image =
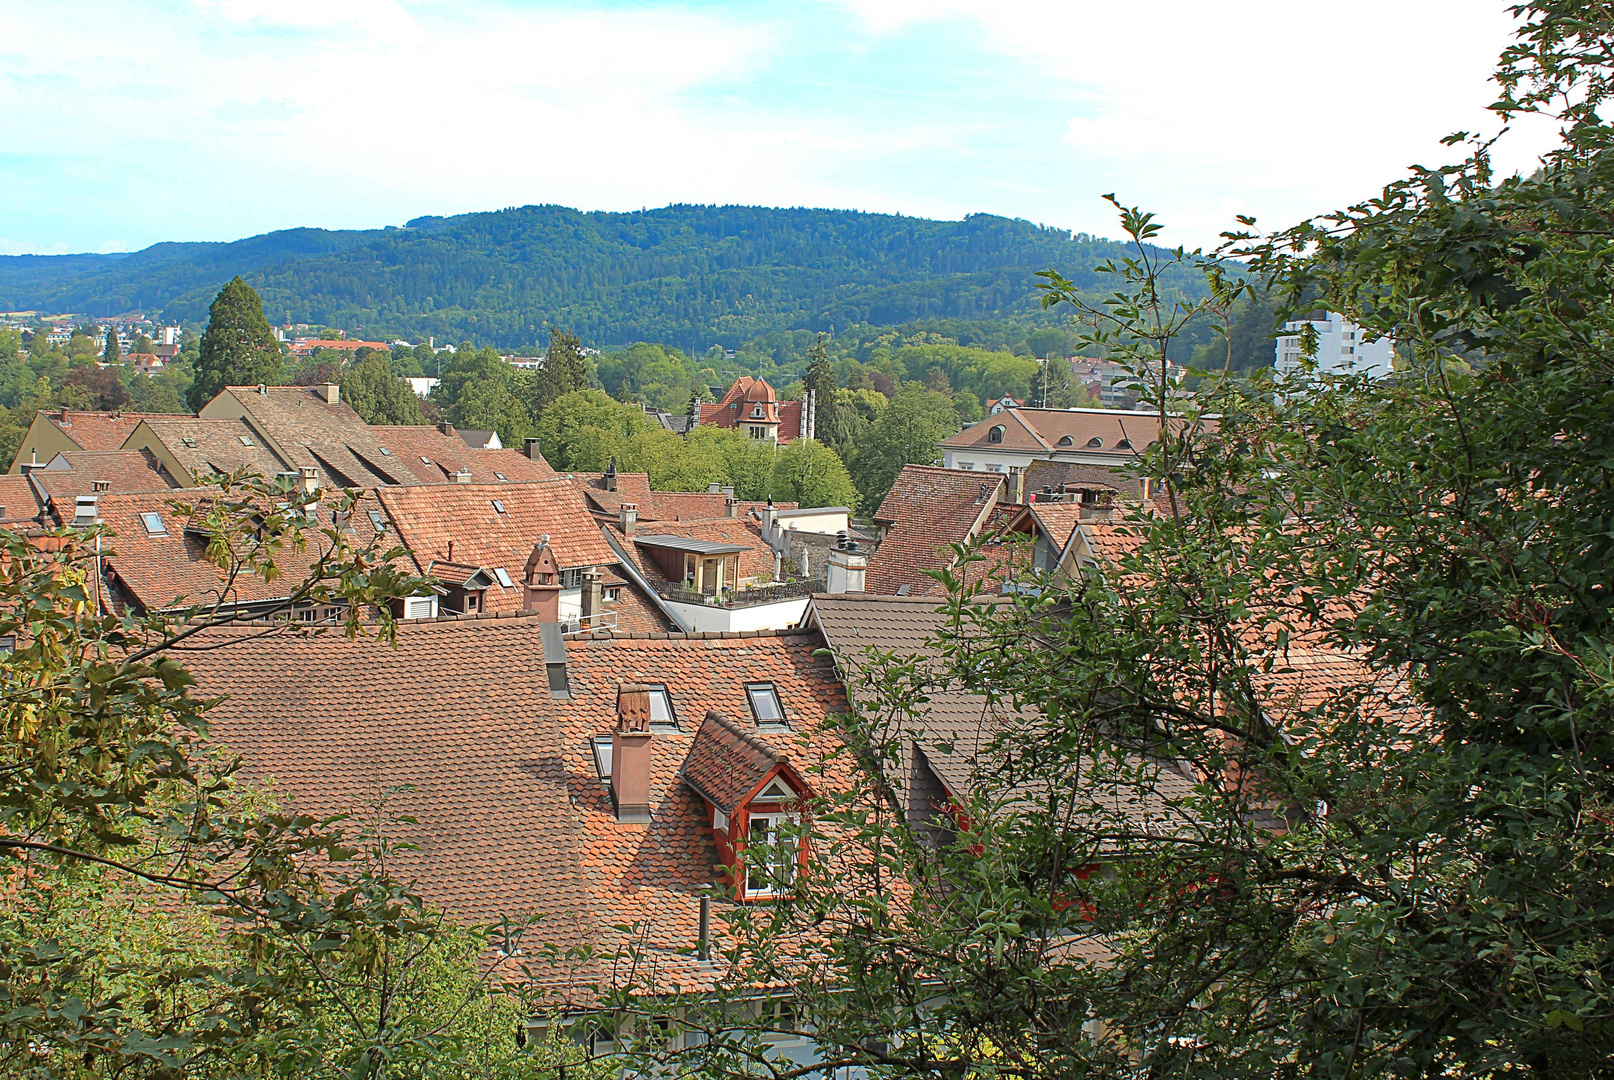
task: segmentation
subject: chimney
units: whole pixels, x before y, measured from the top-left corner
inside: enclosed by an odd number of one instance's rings
[[[718,483],[710,483],[707,490],[707,493],[712,494],[718,494],[722,493],[722,486]]]
[[[612,741],[611,785],[619,823],[645,823],[650,821],[650,790],[651,750],[650,711],[648,687],[634,683],[619,684],[618,713]]]
[[[447,422],[440,422],[437,426],[438,430],[443,434],[451,437],[455,435],[455,430],[452,424]]]
[[[567,666],[564,637],[557,622],[542,622],[540,626],[540,637],[544,658],[547,682],[552,700],[570,700],[569,677]]]
[[[738,517],[738,502],[732,494],[732,489],[730,488],[725,501],[725,516],[729,518],[734,518]]]
[[[731,499],[735,498],[735,490],[733,486],[725,486],[720,489],[721,493]]]
[[[92,495],[77,495],[74,518],[71,523],[74,527],[88,527],[94,524],[98,517],[98,496]]]
[[[619,505],[619,522],[621,531],[626,535],[631,536],[636,534],[637,507],[636,503],[624,502]]]
[[[844,531],[839,532],[837,544],[829,551],[826,590],[830,594],[864,593],[865,588],[865,576],[867,557],[860,549],[859,544]]]
[[[767,504],[761,511],[761,530],[765,539],[771,538],[776,525],[776,508],[772,505],[771,495]]]
[[[540,439],[533,437],[529,437],[524,440],[524,446],[523,453],[531,460],[541,460]]]
[[[340,402],[340,389],[338,384],[332,383],[326,383],[315,387],[316,393],[325,401],[330,404],[336,404]]]
[[[306,493],[312,493],[319,488],[317,467],[303,465],[300,469],[300,476],[303,489]]]
[[[592,567],[584,570],[581,603],[583,619],[596,618],[602,613],[603,603],[603,575],[599,567]]]
[[[604,483],[605,490],[615,493],[618,489],[618,480],[616,459],[614,454],[610,460],[607,470],[604,473],[602,478]]]
[[[472,472],[467,468],[462,466],[458,471],[449,474],[449,479],[454,483],[467,484],[471,482],[472,478]]]
[[[526,563],[524,576],[525,592],[525,609],[537,613],[544,624],[557,623],[560,587],[558,565],[549,544],[549,534],[543,534]]]
[[[266,384],[258,384],[257,391],[260,396],[267,396],[267,388]]]

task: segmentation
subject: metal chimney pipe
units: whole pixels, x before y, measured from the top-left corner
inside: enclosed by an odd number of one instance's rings
[[[710,897],[702,896],[699,903],[698,937],[696,951],[696,958],[702,961],[708,960],[710,955],[710,929],[711,901]]]

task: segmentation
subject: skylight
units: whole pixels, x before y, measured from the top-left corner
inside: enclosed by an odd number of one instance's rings
[[[142,524],[148,536],[167,535],[166,527],[160,514],[153,512],[146,512],[139,514]]]
[[[498,583],[505,588],[514,588],[513,581],[507,571],[504,567],[495,567],[493,571]]]
[[[492,500],[492,506],[497,513],[502,515],[506,513],[506,508],[500,500]]]
[[[662,684],[649,685],[648,692],[651,725],[655,727],[677,728],[677,721],[667,686]]]
[[[429,465],[433,463],[430,458],[426,456],[422,455],[419,459],[424,463]]]
[[[781,702],[773,683],[747,683],[747,694],[755,720],[760,725],[768,724],[783,725],[786,721]]]
[[[383,446],[378,448],[381,455],[386,456],[392,456],[392,452],[386,447]]]
[[[250,447],[254,445],[250,437],[246,436],[237,436],[242,445]]]
[[[369,509],[368,514],[373,526],[377,532],[385,531],[386,523],[380,511],[376,509]]]
[[[495,472],[494,474],[497,480],[502,482],[507,481],[507,477],[503,473]]]

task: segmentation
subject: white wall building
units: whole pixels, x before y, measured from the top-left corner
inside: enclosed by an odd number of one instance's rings
[[[1364,374],[1377,379],[1392,372],[1393,345],[1387,337],[1370,341],[1358,326],[1336,313],[1328,312],[1325,319],[1288,321],[1285,325],[1286,334],[1277,338],[1275,348],[1275,367],[1279,374],[1288,374],[1299,368],[1302,360],[1302,331],[1309,325],[1316,329],[1318,340],[1316,360],[1320,373],[1347,373]]]

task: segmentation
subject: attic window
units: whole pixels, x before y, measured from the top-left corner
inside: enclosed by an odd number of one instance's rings
[[[1102,439],[1098,437],[1094,437],[1089,440],[1086,445],[1087,448],[1102,448],[1103,444]]]
[[[197,444],[194,438],[187,436],[182,436],[181,441],[184,446],[188,448],[196,448]]]
[[[592,752],[597,773],[601,781],[609,781],[611,777],[613,750],[613,740],[610,735],[604,736],[595,736],[592,741]]]
[[[369,509],[367,512],[374,528],[378,533],[385,531],[386,524],[380,511],[376,509]]]
[[[677,730],[678,725],[668,689],[664,684],[655,684],[648,687],[648,694],[650,713],[650,721],[653,728]]]
[[[753,797],[753,801],[786,801],[796,799],[796,794],[776,775],[766,787]]]
[[[494,475],[496,479],[502,482],[507,481],[507,477],[503,473],[495,472]]]
[[[999,443],[1003,442],[1005,429],[1002,425],[995,425],[989,431],[987,437],[988,443]]]
[[[392,456],[392,452],[386,447],[382,446],[383,447],[378,447],[380,454],[384,456]]]
[[[754,717],[758,725],[786,725],[786,718],[775,686],[771,683],[749,683],[747,687],[747,694]]]
[[[506,508],[500,500],[492,500],[491,505],[497,513],[502,515],[506,513]]]
[[[569,679],[565,662],[551,662],[545,664],[548,684],[553,699],[565,700],[570,698]]]
[[[430,458],[426,456],[422,455],[420,459],[423,463],[430,465],[432,462]]]
[[[252,447],[254,444],[250,437],[246,436],[238,436],[240,443],[245,446]]]
[[[498,583],[504,588],[513,588],[513,581],[507,571],[504,567],[495,567],[493,571]]]
[[[148,536],[154,536],[167,535],[166,527],[160,514],[153,512],[147,512],[139,514],[142,524]]]
[[[1118,441],[1115,448],[1118,449],[1131,449],[1132,445],[1129,439],[1123,439]]]
[[[1058,440],[1057,445],[1062,446],[1070,446],[1074,445],[1074,438],[1069,435],[1065,435]]]

